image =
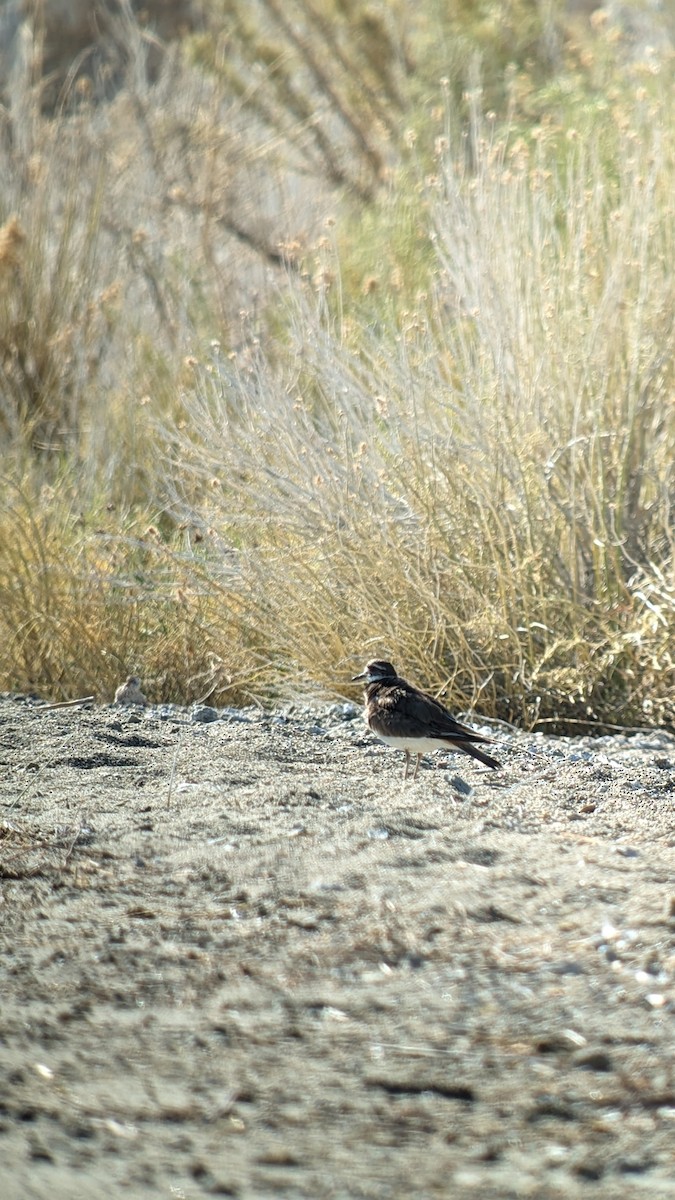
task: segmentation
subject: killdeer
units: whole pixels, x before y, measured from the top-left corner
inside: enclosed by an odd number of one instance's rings
[[[114,701],[116,704],[129,705],[140,705],[144,706],[148,704],[147,699],[141,690],[141,679],[137,676],[133,675],[129,675],[124,683],[118,687],[115,693]]]
[[[419,690],[398,676],[391,663],[380,660],[370,661],[362,673],[353,677],[353,681],[364,680],[365,702],[365,721],[373,733],[385,744],[404,751],[406,755],[404,781],[408,778],[411,754],[417,755],[412,779],[416,778],[421,757],[425,752],[438,749],[456,749],[465,752],[494,770],[502,764],[475,746],[475,742],[490,744],[490,740],[456,721],[444,706],[430,695]]]

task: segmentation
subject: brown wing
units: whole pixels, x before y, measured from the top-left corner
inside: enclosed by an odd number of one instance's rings
[[[490,743],[492,740],[472,730],[455,719],[442,703],[429,694],[418,691],[407,686],[405,707],[415,721],[424,727],[427,736],[448,737],[455,741],[482,742]]]
[[[446,738],[456,743],[471,742],[491,743],[490,739],[464,726],[454,718],[442,704],[429,695],[421,692],[401,680],[395,685],[374,685],[372,698],[375,702],[372,715],[376,718],[376,709],[380,711],[388,733],[394,736],[429,737]]]
[[[461,724],[434,698],[413,688],[401,679],[395,684],[375,683],[368,688],[367,717],[369,726],[376,734],[404,738],[435,738],[446,741],[448,745],[465,752],[493,769],[498,769],[502,765],[474,745],[478,742],[491,744],[491,740]]]

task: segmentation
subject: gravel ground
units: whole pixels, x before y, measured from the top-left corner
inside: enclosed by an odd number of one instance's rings
[[[464,756],[426,758],[415,783],[402,784],[403,757],[375,743],[350,704],[265,715],[254,710],[52,709],[10,695],[0,699],[0,1193],[5,1200],[234,1196],[245,1200],[412,1197],[675,1198],[675,739],[660,731],[598,739],[551,739],[496,731],[504,770],[490,773]]]

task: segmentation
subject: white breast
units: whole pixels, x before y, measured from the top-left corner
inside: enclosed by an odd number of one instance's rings
[[[421,754],[431,751],[440,749],[448,751],[454,748],[452,743],[446,740],[430,737],[394,737],[382,734],[376,733],[377,738],[390,747],[415,754]]]

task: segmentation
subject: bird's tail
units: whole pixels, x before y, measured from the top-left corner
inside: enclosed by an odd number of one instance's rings
[[[497,769],[501,767],[501,763],[478,748],[470,742],[463,742],[460,744],[463,751],[477,759],[485,765],[493,769]]]

